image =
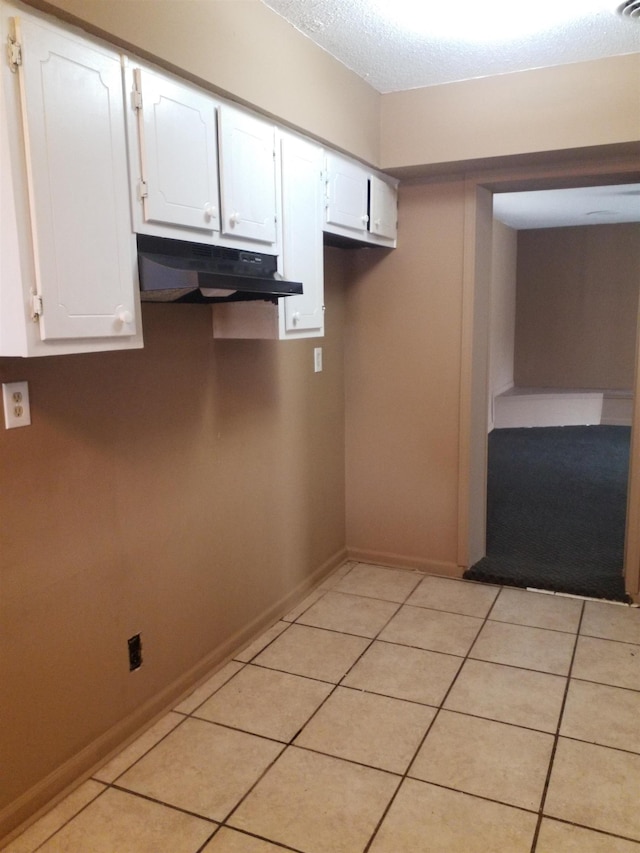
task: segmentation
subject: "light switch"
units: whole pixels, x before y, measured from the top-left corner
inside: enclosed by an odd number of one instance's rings
[[[30,425],[31,421],[30,416],[30,410],[28,386],[28,382],[2,383],[2,390],[6,429],[10,429]]]
[[[322,357],[322,348],[317,346],[314,350],[314,372],[321,372],[323,368]]]

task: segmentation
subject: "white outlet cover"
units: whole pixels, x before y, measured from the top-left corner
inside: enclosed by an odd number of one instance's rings
[[[31,425],[28,382],[22,381],[23,382],[2,383],[2,391],[5,421],[5,428],[9,429]]]
[[[314,372],[321,372],[323,368],[322,359],[322,348],[317,346],[314,350]]]

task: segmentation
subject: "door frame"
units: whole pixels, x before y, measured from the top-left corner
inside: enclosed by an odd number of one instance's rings
[[[488,373],[492,232],[493,225],[492,198],[495,193],[566,188],[640,182],[640,170],[637,159],[612,158],[593,161],[564,163],[557,166],[525,167],[521,169],[469,174],[465,181],[464,251],[462,293],[462,338],[461,343],[458,532],[458,565],[461,573],[486,555],[486,519],[488,420]],[[624,558],[625,589],[634,601],[640,601],[640,306],[636,342],[634,394]]]

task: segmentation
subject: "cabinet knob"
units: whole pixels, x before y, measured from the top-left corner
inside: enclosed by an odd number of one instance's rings
[[[373,225],[374,223],[374,227],[377,229],[380,227],[381,221],[380,219],[375,219]]]
[[[231,225],[235,225],[239,223],[240,219],[240,215],[238,212],[234,212],[230,215],[229,220]]]
[[[209,203],[206,203],[204,209],[205,217],[208,219],[212,219],[216,217],[217,213],[217,210],[215,206]]]
[[[293,325],[297,325],[300,319],[300,314],[299,312],[295,312],[292,317]]]
[[[365,214],[361,218],[363,225],[366,225],[369,221],[369,216]]]
[[[131,311],[125,309],[119,311],[117,315],[117,319],[123,324],[127,324],[131,323],[133,319],[133,315]]]

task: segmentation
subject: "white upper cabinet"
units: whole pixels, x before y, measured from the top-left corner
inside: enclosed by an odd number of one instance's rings
[[[369,229],[372,234],[395,241],[397,236],[397,184],[380,178],[372,174],[369,179],[370,183],[370,208]]]
[[[297,333],[318,336],[323,334],[324,326],[322,206],[322,148],[299,137],[283,133],[281,139],[282,222],[283,228],[283,274],[289,280],[302,281],[304,294],[285,297],[280,302],[283,314],[285,336],[293,336]]]
[[[168,233],[152,226],[172,226],[171,236],[204,241],[219,230],[219,218],[216,102],[204,91],[164,74],[141,67],[127,68],[127,87],[131,95],[130,111],[137,125],[138,149],[132,153],[132,186],[136,232],[160,235]]]
[[[266,246],[274,246],[277,241],[276,217],[277,211],[275,147],[275,127],[270,123],[227,104],[221,104],[219,121],[221,214],[221,231],[224,236],[258,242]],[[263,251],[274,251],[266,247]]]
[[[349,239],[382,246],[395,247],[397,235],[397,189],[398,183],[395,179],[377,174],[362,164],[332,152],[327,152],[325,159],[325,214],[324,231]]]
[[[326,224],[361,233],[367,231],[368,215],[368,194],[367,175],[362,166],[333,153],[326,153]]]
[[[13,317],[12,324],[29,323],[33,313],[35,330],[26,330],[20,344],[17,337],[3,335],[3,354],[28,355],[140,346],[138,301],[135,280],[135,248],[129,209],[127,156],[120,55],[35,16],[13,16],[10,6],[1,6],[3,35],[13,44],[9,61],[1,68],[8,125],[2,165],[10,171],[15,205],[10,214],[19,237],[13,253],[20,267],[23,317]],[[2,288],[17,287],[16,281],[2,280]],[[53,342],[50,348],[38,346],[40,342]],[[84,338],[83,344],[70,345]]]
[[[274,302],[264,300],[213,305],[213,320],[214,336],[218,338],[244,338],[289,339],[308,337],[321,337],[324,333],[324,299],[322,218],[323,206],[323,152],[321,147],[295,134],[278,129],[277,133],[279,156],[277,164],[282,198],[281,222],[282,228],[282,252],[279,259],[279,271],[287,280],[302,282],[303,294],[283,297]]]

